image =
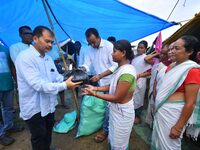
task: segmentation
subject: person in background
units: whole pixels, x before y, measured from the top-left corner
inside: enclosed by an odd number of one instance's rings
[[[170,58],[173,63],[169,65],[165,72],[166,72],[161,85],[157,92],[156,96],[155,105],[155,112],[153,129],[151,147],[152,149],[173,150],[181,150],[181,139],[187,125],[195,126],[200,124],[198,119],[200,114],[198,113],[199,108],[200,100],[197,96],[199,94],[200,84],[200,66],[196,62],[196,55],[200,47],[199,40],[193,36],[187,35],[181,37],[175,42],[171,50]]]
[[[75,41],[74,45],[75,51],[73,55],[72,54],[72,59],[74,62],[74,67],[77,68],[80,66],[80,62],[79,64],[80,60],[80,56],[81,46],[82,46],[80,42],[79,41]]]
[[[111,42],[113,45],[116,41],[116,38],[113,36],[111,36],[106,39]]]
[[[159,56],[159,61],[161,62],[154,65],[153,66],[151,70],[151,77],[150,81],[148,97],[149,101],[148,106],[146,118],[146,124],[147,122],[150,126],[151,129],[153,126],[153,119],[155,108],[155,100],[156,94],[158,90],[160,85],[161,85],[163,77],[165,73],[165,71],[168,65],[170,65],[171,61],[170,63],[168,55],[169,50],[168,45],[164,45],[161,50]]]
[[[85,61],[83,65],[82,66],[82,70],[89,71],[90,71],[91,68],[94,68],[94,72],[95,74],[91,79],[92,82],[96,82],[99,81],[99,85],[101,86],[108,85],[110,82],[112,72],[117,68],[117,63],[113,62],[112,54],[113,50],[113,44],[110,42],[101,38],[97,30],[98,29],[92,28],[88,28],[85,33],[87,41],[89,46],[87,51],[87,55],[85,57]],[[95,141],[97,142],[101,142],[105,140],[107,138],[108,134],[108,109],[107,107],[105,118],[103,125],[103,131],[95,136]]]
[[[14,91],[17,103],[18,103],[18,94],[17,79],[16,75],[15,62],[18,55],[23,51],[29,48],[33,41],[33,36],[32,29],[28,26],[24,25],[26,26],[22,26],[18,29],[19,35],[20,39],[21,37],[21,42],[16,43],[10,46],[9,50],[10,52],[10,56],[12,60],[11,66],[11,70],[13,75],[14,81]],[[15,110],[12,111],[15,112]]]
[[[21,26],[19,29],[19,35],[21,39],[21,42],[16,43],[10,46],[10,56],[12,60],[12,61],[15,65],[15,61],[17,57],[20,53],[21,52],[29,48],[33,41],[33,34],[31,28],[28,26]]]
[[[53,32],[48,28],[44,26],[38,26],[34,29],[33,34],[34,46],[31,45],[27,50],[20,53],[15,62],[17,74],[18,87],[19,93],[20,117],[25,121],[30,131],[31,135],[31,142],[33,150],[50,150],[52,131],[54,123],[54,117],[55,107],[57,104],[57,96],[58,92],[68,89],[77,87],[81,82],[74,83],[71,81],[72,77],[63,82],[64,77],[58,73],[54,63],[51,57],[45,54],[52,49],[52,46],[54,36]]]
[[[143,109],[144,99],[146,88],[146,77],[151,75],[149,70],[150,70],[152,66],[151,67],[151,63],[150,59],[147,59],[147,55],[145,54],[148,46],[148,44],[147,42],[143,40],[144,41],[140,41],[137,48],[137,53],[136,57],[132,60],[131,64],[136,68],[137,76],[137,83],[136,88],[134,92],[134,96],[135,120],[135,124],[137,124],[141,122],[141,121],[140,117]]]
[[[5,146],[12,144],[15,140],[15,139],[9,136],[8,133],[13,132],[18,132],[23,130],[25,128],[15,125],[13,122],[13,102],[14,90],[13,81],[10,68],[11,66],[11,61],[9,53],[9,49],[0,44],[0,95],[1,113],[2,119],[0,123],[0,144],[4,145]]]
[[[91,95],[109,102],[109,132],[108,138],[109,136],[109,142],[112,150],[124,150],[128,149],[130,135],[132,130],[133,124],[133,119],[135,114],[134,111],[133,99],[134,101],[133,93],[136,86],[136,71],[134,67],[130,63],[129,65],[130,56],[132,55],[131,44],[126,40],[120,40],[115,43],[114,44],[114,50],[112,54],[113,60],[114,61],[118,63],[118,68],[113,72],[112,77],[109,84],[107,85],[102,86],[98,87],[95,87],[90,85],[86,88],[82,90],[86,93],[85,94]],[[103,91],[101,92],[109,91],[109,94],[101,94],[95,93],[98,91]]]

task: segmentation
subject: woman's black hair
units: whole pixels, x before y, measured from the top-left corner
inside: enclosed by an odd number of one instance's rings
[[[184,42],[184,48],[185,48],[187,52],[194,52],[190,55],[189,59],[195,61],[196,61],[196,57],[197,53],[200,49],[200,44],[199,40],[195,37],[191,35],[185,35],[179,38],[182,39]]]
[[[148,42],[144,40],[143,40],[139,42],[138,45],[141,44],[143,44],[145,47],[146,49],[148,46]]]
[[[132,51],[130,42],[126,40],[119,40],[114,43],[114,48],[121,51],[121,52],[125,51],[126,53],[125,57],[129,60],[131,60],[133,55],[133,51]]]

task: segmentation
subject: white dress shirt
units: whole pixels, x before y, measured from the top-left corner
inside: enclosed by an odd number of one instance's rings
[[[80,50],[79,59],[79,65],[78,63],[79,66],[77,67],[80,67],[84,64],[85,56],[87,53],[86,52],[87,48],[82,46]]]
[[[86,63],[84,63],[86,60],[86,56],[89,52],[88,51],[88,46],[82,46],[80,51],[79,62],[79,66],[77,67],[80,67],[84,65]],[[90,67],[87,72],[88,75],[95,75],[94,69],[92,65],[90,65]]]
[[[15,66],[16,64],[17,77],[19,94],[20,116],[25,120],[27,120],[37,113],[41,112],[41,116],[45,116],[49,113],[53,113],[55,111],[55,107],[57,104],[57,93],[67,88],[65,82],[63,82],[63,76],[58,73],[53,61],[51,57],[47,55],[46,55],[42,57],[38,51],[32,46],[30,46],[30,48],[25,51],[21,52],[17,58],[16,61]]]
[[[15,64],[15,63],[17,57],[20,53],[21,52],[29,48],[30,46],[30,45],[22,43],[23,42],[18,42],[18,43],[11,45],[9,49],[10,51],[10,56],[14,64]]]
[[[100,45],[98,49],[93,47],[89,46],[87,54],[85,58],[85,60],[83,66],[87,69],[85,70],[89,71],[90,67],[93,66],[95,74],[99,74],[107,70],[109,70],[113,72],[117,67],[118,66],[117,63],[113,62],[112,54],[113,50],[113,44],[110,42],[106,40],[101,39]],[[105,77],[100,80],[100,86],[109,85],[110,83],[110,81],[111,75]]]

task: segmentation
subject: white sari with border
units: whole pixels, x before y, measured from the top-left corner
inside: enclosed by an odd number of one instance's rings
[[[195,68],[200,68],[200,66],[196,63],[190,60],[188,60],[176,66],[175,66],[164,75],[163,81],[157,93],[156,97],[155,106],[156,108],[155,113],[153,130],[152,137],[151,149],[154,150],[181,150],[181,144],[182,134],[184,133],[185,127],[182,131],[182,133],[180,137],[176,139],[171,139],[169,136],[171,129],[176,123],[180,116],[185,103],[185,101],[183,100],[172,101],[168,101],[168,97],[176,91],[182,84],[187,76],[188,73],[190,69]],[[195,119],[200,117],[198,113],[199,109],[200,100],[198,97],[197,100],[196,105],[192,114],[188,122],[189,123],[194,125],[198,125],[200,122],[200,120]]]
[[[111,150],[126,150],[128,146],[129,140],[133,125],[133,123],[135,115],[133,101],[133,97],[129,102],[122,104],[109,102],[108,107],[109,105],[109,134],[108,136],[111,147]],[[134,76],[136,80],[136,72],[134,66],[130,65],[129,63],[118,68],[113,74],[110,85],[109,94],[110,94],[114,95],[119,79],[122,74],[130,74]]]
[[[165,71],[167,68],[166,64],[165,66],[161,61],[160,63],[153,66],[151,72],[151,76],[149,88],[148,99],[148,105],[146,119],[146,123],[150,125],[150,128],[152,128],[153,122],[154,113],[155,109],[155,97],[153,95],[154,82],[156,82],[156,91],[158,91],[160,85],[161,85],[164,74],[165,76]]]

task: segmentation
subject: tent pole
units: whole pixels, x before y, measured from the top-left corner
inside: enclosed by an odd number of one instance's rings
[[[49,14],[44,0],[42,0],[42,1],[45,11],[46,14],[51,27],[53,34],[54,32],[56,44],[59,50],[59,54],[62,59],[64,66],[66,72],[68,69],[68,67],[63,54],[62,51],[62,50],[59,45],[58,41],[54,28],[52,21]]]
[[[47,8],[45,4],[45,1],[43,0],[42,1],[47,17],[49,22],[53,33],[54,33],[57,47],[58,47],[60,56],[62,58],[64,65],[65,71],[69,70],[69,68],[66,63],[64,56],[62,53],[62,51],[58,43],[58,40],[54,29],[52,21],[48,12]],[[80,111],[78,105],[78,101],[77,96],[75,90],[76,89],[72,89],[73,97],[77,113],[77,120],[79,123],[80,114],[79,116],[80,112],[79,114]]]

